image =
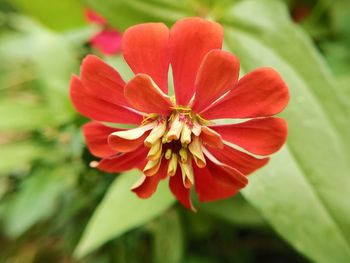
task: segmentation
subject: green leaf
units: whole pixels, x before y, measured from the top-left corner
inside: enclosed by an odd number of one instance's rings
[[[350,77],[349,75],[345,75],[343,76],[342,76],[338,78],[338,82],[340,86],[341,87],[342,87],[344,91],[345,91],[348,98],[350,101]]]
[[[228,47],[238,56],[245,71],[249,71],[262,66],[271,66],[279,71],[289,86],[291,93],[291,100],[287,109],[283,115],[289,123],[288,149],[275,156],[276,159],[263,170],[252,177],[252,182],[244,194],[266,217],[280,234],[301,252],[318,262],[344,262],[350,260],[350,211],[346,200],[350,199],[348,188],[350,181],[348,159],[350,153],[346,149],[350,141],[348,119],[350,106],[342,90],[337,88],[336,83],[321,57],[307,36],[289,20],[286,8],[279,1],[269,0],[260,1],[248,0],[234,6],[223,20],[226,26],[225,34]],[[333,236],[332,245],[325,241],[325,237]],[[291,224],[296,224],[291,232]],[[338,261],[333,258],[336,254]]]
[[[330,20],[333,28],[338,32],[343,32],[350,36],[350,31],[349,27],[350,19],[350,15],[349,11],[350,7],[350,2],[346,0],[339,0],[337,1],[331,1],[334,2],[330,6],[329,12],[330,14]]]
[[[105,59],[106,63],[110,64],[111,65],[116,69],[118,70],[118,71],[122,76],[125,81],[127,81],[134,77],[134,74],[124,59],[123,56],[119,55],[120,56],[114,56],[106,57]]]
[[[170,210],[170,211],[161,216],[152,226],[153,233],[154,237],[154,262],[159,263],[163,263],[165,258],[168,263],[176,263],[181,262],[183,256],[184,250],[184,241],[183,230],[181,224],[180,218],[175,210]]]
[[[0,176],[4,175],[10,172],[25,170],[30,168],[30,163],[44,154],[45,148],[38,144],[31,142],[28,141],[24,142],[19,142],[11,144],[5,145],[1,145],[0,150]]]
[[[10,202],[6,207],[6,210],[4,214],[4,231],[12,238],[17,237],[22,234],[34,224],[47,218],[51,215],[55,208],[59,196],[65,192],[72,183],[74,177],[71,170],[64,168],[59,168],[52,171],[49,169],[44,168],[35,172],[25,179],[20,187],[19,192],[14,195]]]
[[[345,41],[323,41],[325,42],[321,43],[321,48],[324,54],[327,61],[330,65],[335,75],[339,76],[344,75],[348,75],[348,74],[350,67],[350,52],[348,46],[350,45]]]
[[[50,2],[43,0],[33,0],[29,1],[25,0],[12,0],[11,3],[17,7],[21,11],[35,18],[42,23],[52,29],[59,31],[67,30],[78,27],[82,26],[87,23],[84,18],[84,10],[82,4],[77,0],[70,0],[50,1]]]
[[[36,105],[32,103],[24,102],[19,102],[8,100],[0,100],[0,115],[3,116],[10,116],[10,117],[2,119],[0,123],[0,131],[16,130],[19,131],[33,130],[41,127],[45,127],[55,122],[55,120],[45,106],[46,105]]]
[[[314,186],[308,180],[303,170],[288,149],[284,148],[281,152],[273,157],[269,165],[259,171],[250,177],[250,185],[242,192],[248,201],[258,208],[264,216],[280,235],[288,241],[297,249],[312,259],[316,262],[348,262],[350,258],[350,251],[348,243],[344,234],[320,198]],[[343,202],[348,203],[345,199]]]
[[[13,117],[3,120],[0,124],[0,130],[19,129],[35,129],[40,128],[46,125],[55,125],[63,123],[71,119],[75,115],[70,101],[67,95],[67,90],[69,86],[69,82],[72,72],[76,69],[78,64],[73,49],[73,45],[69,42],[67,38],[49,31],[28,18],[14,15],[11,19],[12,23],[15,24],[19,31],[18,33],[8,34],[0,43],[0,57],[9,71],[17,72],[19,65],[25,64],[29,69],[27,73],[22,75],[18,74],[15,79],[19,83],[26,83],[28,76],[35,81],[25,93],[33,92],[34,99],[28,99],[24,101],[18,102],[12,99],[5,99],[0,105],[0,114],[5,116],[8,115]]]
[[[193,15],[189,8],[186,0],[170,1],[172,0],[150,0],[146,1],[140,0],[107,0],[103,1],[95,0],[85,0],[86,3],[106,18],[109,22],[111,24],[123,31],[129,26],[140,23],[161,21],[169,25],[173,23],[177,20],[186,16]]]
[[[135,170],[119,175],[110,187],[106,195],[94,212],[75,251],[75,255],[80,258],[91,252],[108,241],[121,235],[130,230],[140,226],[161,214],[174,203],[174,198],[169,190],[166,182],[161,182],[155,194],[149,199],[144,200],[137,197],[130,189],[130,188],[138,179],[141,174],[138,170]]]
[[[219,218],[226,220],[226,221],[236,225],[247,226],[260,226],[266,224],[262,216],[240,195],[238,195],[229,199],[213,202],[206,203],[202,203],[197,205],[199,212],[205,212]]]

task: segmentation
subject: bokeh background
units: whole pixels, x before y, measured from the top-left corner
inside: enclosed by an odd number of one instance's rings
[[[233,262],[350,262],[350,29],[350,0],[151,0],[147,1],[139,0],[0,0],[0,262],[19,263],[84,262],[88,263],[131,262],[202,263]],[[133,24],[150,21],[161,21],[170,26],[178,19],[188,16],[201,16],[219,21],[225,27],[225,48],[240,57],[243,73],[261,66],[271,66],[278,70],[289,85],[292,97],[290,105],[283,115],[289,122],[289,136],[287,144],[273,159],[269,165],[251,176],[250,184],[242,193],[230,199],[210,204],[196,204],[199,212],[193,213],[178,205],[164,184],[150,200],[139,200],[128,190],[139,173],[135,171],[120,175],[102,173],[88,167],[94,159],[86,149],[80,128],[87,120],[75,112],[69,100],[69,81],[72,73],[79,73],[79,65],[84,56],[91,53],[96,54],[115,67],[128,80],[132,75],[120,54],[106,55],[91,44],[90,38],[101,31],[103,26],[89,22],[85,15],[86,8],[94,10],[105,18],[109,27],[121,32]]]

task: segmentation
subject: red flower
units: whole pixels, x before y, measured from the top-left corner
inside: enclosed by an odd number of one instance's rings
[[[92,10],[88,9],[85,12],[85,16],[90,23],[93,23],[101,26],[102,30],[95,35],[90,38],[90,44],[101,52],[106,55],[113,55],[119,53],[121,49],[122,34],[115,29],[110,27],[105,19]]]
[[[152,23],[136,25],[128,29],[124,34],[122,51],[125,59],[136,75],[126,84],[117,71],[93,55],[87,56],[82,63],[80,78],[73,76],[71,83],[71,98],[76,109],[82,114],[94,120],[84,126],[84,133],[88,147],[95,156],[103,158],[95,166],[103,171],[112,172],[121,172],[135,168],[143,169],[144,175],[131,189],[141,198],[148,198],[154,193],[160,180],[168,178],[171,191],[184,206],[194,209],[190,199],[190,190],[193,184],[201,202],[231,197],[248,184],[247,175],[266,164],[269,158],[267,156],[277,151],[286,140],[287,128],[285,121],[272,116],[282,111],[287,105],[289,98],[288,88],[277,72],[270,68],[261,68],[249,73],[239,80],[239,62],[235,56],[221,49],[223,37],[223,29],[219,24],[198,18],[189,18],[178,21],[170,30],[163,23]],[[168,96],[168,72],[170,63],[172,68],[175,96]],[[109,127],[108,123],[135,124],[137,128],[127,130]],[[235,124],[216,124],[213,120],[225,118],[237,119]]]

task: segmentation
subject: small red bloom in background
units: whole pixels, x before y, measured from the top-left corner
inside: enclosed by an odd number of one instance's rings
[[[201,201],[211,201],[230,197],[248,184],[247,175],[266,164],[270,160],[267,156],[279,150],[286,140],[287,126],[283,119],[272,116],[282,111],[287,105],[289,98],[288,88],[277,72],[270,68],[260,68],[249,73],[239,80],[239,61],[234,55],[222,50],[223,30],[219,24],[199,18],[187,18],[177,22],[170,30],[163,23],[151,23],[135,25],[124,32],[122,52],[126,61],[136,75],[126,84],[117,71],[95,56],[88,55],[81,64],[81,77],[73,76],[71,82],[71,99],[77,111],[95,121],[86,124],[83,129],[87,144],[92,154],[103,159],[94,165],[99,169],[109,172],[121,172],[138,167],[144,174],[132,189],[140,198],[148,198],[154,193],[160,180],[168,178],[171,191],[186,208],[194,209],[190,197],[190,190],[193,185]],[[168,71],[171,64],[173,74],[175,97],[168,96]],[[127,130],[109,127],[107,123],[135,124],[136,128]],[[215,119],[236,119],[235,124],[216,124]]]
[[[303,21],[311,14],[312,8],[310,5],[311,4],[304,3],[306,2],[295,0],[291,10],[291,15],[294,21],[298,23],[300,23]]]
[[[88,21],[91,23],[101,26],[102,30],[93,36],[89,40],[91,45],[97,49],[105,55],[114,55],[120,52],[121,48],[122,34],[115,29],[109,26],[106,20],[94,11],[89,9],[85,10],[85,15]]]

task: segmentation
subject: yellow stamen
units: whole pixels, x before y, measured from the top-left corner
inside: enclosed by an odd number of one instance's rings
[[[167,174],[170,176],[174,176],[176,172],[178,164],[178,155],[174,153],[173,153],[170,160],[168,165]]]
[[[176,111],[186,112],[190,112],[193,110],[189,107],[184,106],[179,105],[175,106],[174,106],[170,108]]]
[[[158,119],[159,117],[159,115],[155,113],[150,113],[152,114],[148,114],[146,117],[145,115],[141,124],[142,126],[146,124],[150,121],[153,120],[151,121]]]
[[[166,130],[167,122],[165,121],[160,121],[157,125],[157,126],[153,128],[153,129],[144,142],[145,146],[149,147],[149,148],[159,139],[163,136]]]
[[[176,115],[171,123],[169,132],[166,134],[167,142],[171,142],[173,140],[178,140],[180,137],[181,132],[184,125],[184,123],[181,119],[180,121],[180,116],[181,115],[177,114]]]
[[[198,114],[197,113],[196,118],[201,125],[208,125],[212,123],[211,121],[205,119]]]
[[[162,157],[161,155],[161,157],[155,160],[149,160],[148,162],[143,170],[144,174],[147,176],[151,176],[155,175],[158,171],[161,163]]]
[[[165,154],[165,159],[169,160],[172,156],[172,150],[171,149],[167,149],[166,153]]]
[[[182,147],[179,152],[180,158],[181,156],[181,161],[183,162],[187,162],[188,158],[188,153],[187,149]]]
[[[206,166],[206,162],[205,158],[203,154],[202,147],[200,140],[200,138],[196,136],[195,135],[191,143],[188,148],[194,159],[196,163],[199,168],[203,168]]]
[[[182,174],[183,182],[183,183],[186,188],[190,188],[193,184],[194,182],[193,169],[190,159],[187,163],[179,162]]]
[[[201,126],[197,121],[193,121],[192,133],[196,136],[199,136],[201,133]]]
[[[143,170],[145,176],[153,176],[157,174],[160,168],[163,157],[168,164],[167,171],[167,176],[175,176],[177,169],[181,169],[183,184],[186,188],[190,188],[194,183],[194,177],[192,163],[192,157],[199,168],[206,167],[206,160],[203,151],[202,140],[198,137],[205,135],[202,126],[211,123],[193,112],[191,108],[186,106],[176,105],[174,99],[172,99],[173,104],[171,116],[164,117],[157,114],[150,114],[145,117],[142,125],[144,127],[148,125],[154,125],[148,130],[152,129],[144,142],[145,146],[150,148],[147,155],[148,161]]]
[[[155,160],[159,158],[162,152],[162,145],[161,140],[157,140],[152,146],[147,156],[150,160]]]
[[[188,145],[191,141],[191,132],[192,134],[191,130],[187,124],[186,123],[183,127],[182,131],[181,132],[181,144],[184,145]]]

